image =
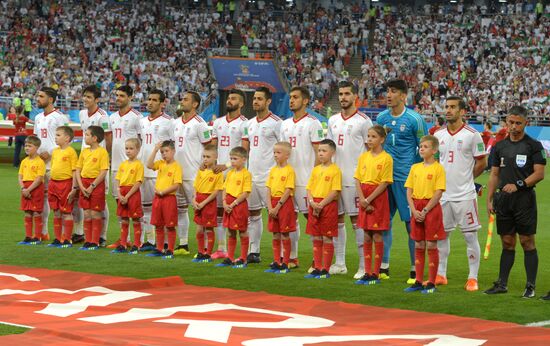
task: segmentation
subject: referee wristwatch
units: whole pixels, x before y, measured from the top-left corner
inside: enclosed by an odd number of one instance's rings
[[[527,187],[526,183],[524,182],[526,181],[519,179],[521,180],[517,180],[515,184],[518,190],[525,190]]]
[[[94,187],[95,189],[96,185],[95,183],[91,183],[90,185],[93,189]]]

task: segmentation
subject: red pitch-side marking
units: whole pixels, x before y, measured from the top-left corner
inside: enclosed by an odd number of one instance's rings
[[[188,345],[244,345],[248,346],[321,344],[336,345],[340,342],[346,345],[381,344],[394,345],[447,345],[517,344],[550,345],[550,329],[525,327],[516,324],[444,315],[375,307],[311,299],[187,285],[178,277],[144,280],[62,271],[0,265],[0,321],[35,328],[23,334],[0,337],[0,344],[35,345],[40,344],[73,345],[107,344],[118,345],[148,344],[153,345],[181,343]]]

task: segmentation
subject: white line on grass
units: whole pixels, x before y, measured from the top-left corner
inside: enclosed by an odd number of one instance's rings
[[[550,325],[550,320],[545,320],[547,321],[541,321],[537,322],[527,323],[526,326],[531,327],[540,327]]]
[[[26,328],[30,329],[34,329],[35,327],[24,325],[12,323],[1,321],[0,320],[0,324],[2,324],[18,327]]]

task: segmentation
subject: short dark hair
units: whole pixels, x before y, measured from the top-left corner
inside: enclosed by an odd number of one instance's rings
[[[156,94],[154,95],[159,95],[159,98],[160,102],[164,102],[166,98],[166,95],[162,90],[158,89],[152,89],[149,93],[149,95]]]
[[[132,88],[128,85],[122,85],[116,89],[117,91],[121,91],[125,93],[130,97],[133,96],[134,92]]]
[[[295,86],[291,88],[290,92],[299,91],[301,94],[303,99],[304,98],[310,100],[311,98],[308,87],[303,86]]]
[[[336,145],[334,141],[330,139],[324,139],[318,144],[321,145],[328,145],[332,150],[336,151]]]
[[[85,87],[82,93],[83,94],[87,92],[93,94],[94,98],[97,99],[101,97],[101,90],[95,85],[89,85]]]
[[[197,92],[193,91],[187,91],[186,93],[192,96],[193,102],[196,102],[197,104],[197,108],[199,108],[201,103],[201,98],[199,94]]]
[[[524,107],[519,105],[517,105],[512,107],[508,110],[508,114],[511,115],[516,115],[525,118],[527,118],[528,114],[528,110]]]
[[[243,147],[242,146],[239,146],[232,148],[230,152],[230,155],[237,156],[239,156],[243,158],[247,158],[248,154],[247,150]]]
[[[345,88],[350,88],[352,93],[355,94],[357,94],[358,91],[356,85],[348,81],[342,81],[338,83],[338,89]]]
[[[489,126],[487,127],[492,128],[493,124],[489,121],[485,121],[487,122],[484,122],[484,126]]]
[[[265,98],[269,100],[272,99],[272,93],[270,89],[266,87],[259,87],[254,91],[259,92],[263,92],[265,96]]]
[[[239,94],[237,95],[241,96],[243,103],[247,102],[246,101],[246,96],[244,92],[242,90],[234,88],[230,90],[228,95],[233,94]]]
[[[47,96],[52,98],[53,100],[53,102],[55,102],[57,97],[57,91],[51,87],[42,87],[40,90],[40,91],[45,93]]]
[[[175,142],[172,140],[166,140],[162,142],[161,147],[161,148],[168,147],[172,149],[173,150],[175,150]]]
[[[443,117],[437,117],[437,122],[439,126],[441,126],[444,124],[444,120]]]
[[[102,127],[93,125],[91,126],[89,126],[87,130],[89,130],[91,135],[94,137],[96,137],[98,141],[98,143],[101,143],[103,141],[104,137],[104,131]]]
[[[450,101],[458,101],[458,106],[460,110],[466,110],[466,103],[463,98],[462,98],[458,96],[450,96],[445,100]]]
[[[385,85],[387,89],[394,88],[402,92],[403,93],[407,93],[408,91],[408,86],[406,81],[401,79],[392,79],[394,80],[389,80]]]
[[[39,148],[41,145],[41,140],[37,136],[33,135],[26,137],[25,142],[33,145]]]
[[[73,129],[69,126],[65,125],[61,126],[58,126],[56,130],[62,131],[65,135],[69,136],[71,141],[74,137],[74,133]]]

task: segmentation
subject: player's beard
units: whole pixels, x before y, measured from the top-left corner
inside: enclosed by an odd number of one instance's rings
[[[238,110],[238,105],[226,104],[226,108],[227,112],[233,112],[237,110]]]

